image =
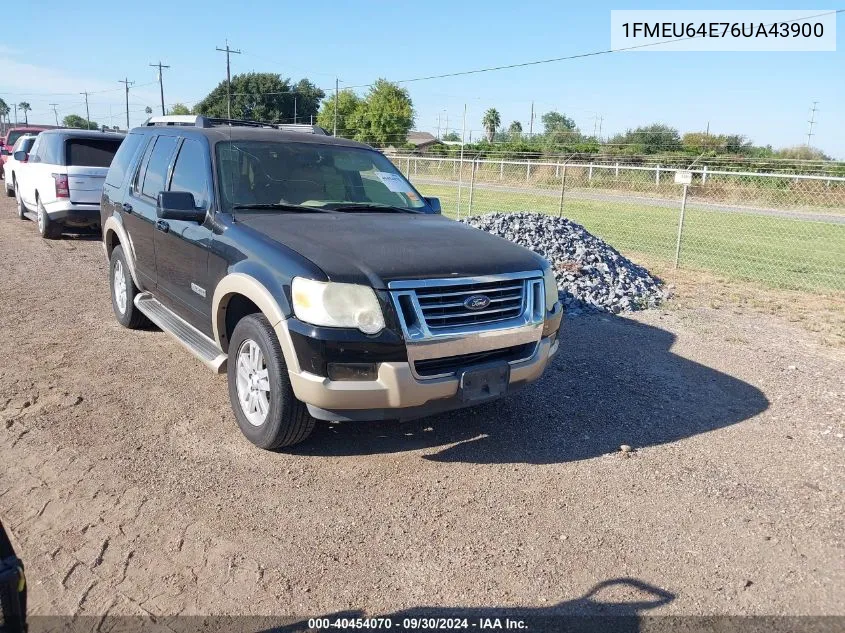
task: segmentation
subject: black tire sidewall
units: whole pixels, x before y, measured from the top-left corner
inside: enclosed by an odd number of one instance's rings
[[[15,180],[15,195],[17,206],[17,214],[20,219],[25,219],[25,207],[19,190],[19,186]]]
[[[133,316],[133,312],[137,309],[134,304],[134,299],[136,290],[121,246],[116,246],[113,251],[110,260],[109,281],[111,302],[115,316],[120,324],[128,328],[132,326]],[[116,300],[114,287],[115,265],[117,261],[121,262],[124,281],[126,285],[127,301],[125,313],[121,313],[117,305]]]
[[[287,378],[287,370],[279,343],[272,328],[266,318],[259,313],[242,318],[235,327],[230,341],[227,374],[231,404],[240,430],[249,441],[260,448],[270,449],[274,448],[286,422],[285,408],[291,405],[294,397]],[[257,427],[248,421],[240,405],[237,390],[237,357],[242,344],[247,340],[251,340],[259,346],[264,357],[271,388],[269,398],[269,411],[263,424]]]

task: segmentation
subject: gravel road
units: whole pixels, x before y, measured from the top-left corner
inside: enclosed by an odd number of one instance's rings
[[[224,377],[211,374],[161,331],[124,331],[111,314],[103,252],[97,239],[40,240],[33,223],[15,219],[10,199],[0,202],[0,317],[6,341],[0,367],[0,514],[28,568],[32,612],[39,614],[284,614],[317,616],[341,611],[386,614],[421,609],[530,608],[532,613],[753,614],[845,614],[845,532],[843,498],[845,463],[845,356],[842,349],[820,347],[808,331],[771,317],[703,308],[655,309],[624,318],[605,315],[573,317],[563,327],[563,351],[541,381],[498,404],[405,424],[320,424],[309,442],[288,453],[259,452],[240,435],[229,410]]]

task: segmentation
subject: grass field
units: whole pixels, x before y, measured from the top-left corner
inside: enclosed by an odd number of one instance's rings
[[[707,211],[688,209],[685,216],[680,258],[680,267],[711,271],[731,277],[763,282],[774,287],[816,291],[845,290],[845,224],[838,224],[733,212]],[[580,224],[635,260],[638,254],[665,262],[674,261],[680,209],[664,208],[633,203],[569,199],[564,202],[563,216]],[[476,189],[473,196],[472,215],[497,211],[533,211],[557,215],[559,202],[556,198]],[[457,206],[457,188],[453,186],[419,184],[423,195],[440,197],[445,215],[454,217]],[[468,187],[462,191],[462,215],[467,213],[469,192]]]

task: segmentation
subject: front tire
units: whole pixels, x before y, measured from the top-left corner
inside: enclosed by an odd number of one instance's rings
[[[134,305],[134,298],[140,292],[133,280],[121,245],[117,245],[112,252],[110,260],[110,273],[109,277],[113,310],[119,323],[129,329],[138,329],[149,325],[150,323],[146,316]]]
[[[229,344],[228,379],[230,400],[239,428],[249,441],[262,449],[275,450],[302,442],[312,433],[316,421],[310,415],[305,404],[296,399],[292,389],[282,351],[275,333],[268,320],[261,314],[251,314],[238,321]]]
[[[42,238],[52,240],[59,239],[62,233],[63,227],[62,223],[50,219],[40,199],[36,199],[37,211],[37,223],[39,232]]]

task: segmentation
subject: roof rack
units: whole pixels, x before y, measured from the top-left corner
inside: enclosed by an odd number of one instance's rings
[[[147,126],[188,126],[206,128],[221,126],[256,127],[261,128],[278,129],[282,131],[293,131],[323,135],[329,135],[325,129],[317,125],[301,124],[276,124],[256,121],[222,118],[206,117],[202,115],[164,115],[151,117],[143,124]]]

